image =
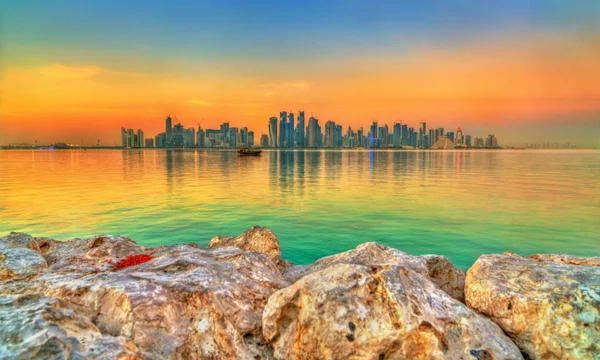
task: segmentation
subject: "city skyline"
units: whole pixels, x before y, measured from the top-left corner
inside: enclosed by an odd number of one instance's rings
[[[450,3],[429,2],[367,4],[361,1],[307,1],[301,5],[269,1],[249,3],[233,0],[216,4],[204,1],[156,2],[80,2],[69,0],[56,4],[33,0],[3,2],[0,9],[2,51],[0,55],[0,144],[62,142],[110,145],[120,141],[113,128],[121,126],[144,128],[147,133],[159,133],[157,121],[169,113],[213,128],[224,122],[241,123],[257,134],[270,132],[266,121],[276,109],[312,109],[312,116],[356,128],[376,120],[390,124],[399,121],[416,125],[421,121],[449,128],[457,124],[477,134],[496,133],[506,146],[527,143],[570,142],[581,147],[598,147],[600,135],[600,35],[600,2],[589,0],[570,2],[533,0],[494,3],[460,0]]]
[[[460,126],[454,131],[447,131],[443,128],[427,128],[427,122],[420,122],[417,129],[401,122],[395,122],[391,128],[386,124],[375,121],[365,130],[362,126],[353,130],[349,125],[345,132],[343,126],[328,119],[322,127],[318,119],[311,116],[306,127],[305,111],[298,111],[297,118],[293,112],[280,111],[279,118],[273,116],[268,119],[269,134],[261,134],[256,144],[254,132],[245,127],[231,126],[230,122],[221,123],[218,129],[202,128],[200,121],[197,127],[186,127],[176,117],[166,116],[164,131],[154,136],[145,137],[144,130],[121,127],[121,148],[208,148],[227,149],[245,147],[259,147],[277,149],[325,149],[358,148],[381,149],[435,149],[478,148],[502,148],[496,135],[490,134],[484,137],[472,137],[469,133],[464,133]]]

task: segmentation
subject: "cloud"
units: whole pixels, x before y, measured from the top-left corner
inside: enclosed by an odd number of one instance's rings
[[[208,102],[209,101],[199,100],[186,100],[186,103],[193,105],[200,106],[212,106],[212,103]]]
[[[102,68],[97,66],[69,66],[61,64],[52,64],[52,65],[43,67],[38,70],[43,75],[55,77],[79,79],[84,78],[89,78],[104,72],[107,71]]]
[[[227,103],[226,106],[233,107],[241,107],[252,108],[256,108],[263,107],[263,105],[256,103]]]
[[[265,91],[263,96],[270,97],[275,96],[279,91],[292,90],[304,91],[308,90],[312,87],[313,83],[309,81],[305,80],[300,80],[296,81],[282,82],[274,83],[270,83],[260,84],[259,87]]]

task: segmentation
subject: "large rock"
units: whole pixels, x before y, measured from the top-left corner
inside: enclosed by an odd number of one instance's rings
[[[236,237],[230,236],[224,236],[218,235],[209,241],[209,248],[233,246],[246,251],[257,252],[265,254],[271,262],[281,268],[289,267],[289,263],[281,259],[281,253],[279,241],[273,232],[268,228],[257,226],[255,226]]]
[[[311,265],[307,266],[294,266],[289,268],[284,271],[284,275],[289,281],[294,282],[303,276],[313,272],[322,270],[337,264],[355,264],[368,266],[383,265],[398,265],[407,266],[418,273],[427,277],[443,290],[457,300],[464,301],[464,285],[465,273],[461,270],[455,267],[446,257],[435,255],[411,256],[399,250],[392,248],[373,242],[368,242],[360,245],[354,249],[349,251],[319,259]]]
[[[366,266],[351,264],[337,264],[305,276],[291,286],[277,292],[271,296],[263,314],[263,333],[266,340],[272,344],[276,359],[486,359],[505,360],[522,358],[518,348],[511,342],[497,325],[472,311],[440,289],[431,281],[408,266],[389,265],[381,266]]]
[[[530,359],[600,359],[600,269],[597,258],[581,258],[557,255],[536,255],[526,258],[511,254],[501,255],[482,255],[467,273],[465,293],[467,306],[487,316],[499,325],[514,341]]]
[[[93,323],[87,318],[77,314],[72,310],[61,308],[59,300],[36,295],[0,295],[0,358],[5,359],[111,359],[129,360],[140,359],[137,349],[133,343],[122,337],[104,336]]]
[[[11,247],[18,248],[26,248],[40,252],[38,244],[35,238],[28,234],[19,232],[12,232],[8,235],[0,238],[0,242],[4,241],[8,243]]]
[[[24,276],[37,273],[47,268],[47,264],[45,260],[37,251],[14,244],[18,247],[13,247],[12,244],[4,240],[0,240],[0,280]]]
[[[218,359],[222,358],[253,359],[269,358],[269,348],[264,344],[261,328],[263,309],[270,295],[277,290],[289,285],[272,262],[264,254],[248,252],[233,247],[205,249],[192,245],[179,245],[156,248],[142,248],[126,237],[104,236],[90,239],[77,239],[67,242],[51,242],[45,246],[49,269],[26,281],[0,282],[0,294],[19,295],[32,294],[60,300],[62,305],[90,321],[103,335],[122,338],[132,342],[143,359]],[[154,257],[150,261],[123,269],[116,268],[114,264],[126,256],[144,253]]]

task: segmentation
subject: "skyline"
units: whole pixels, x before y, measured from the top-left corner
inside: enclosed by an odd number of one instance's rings
[[[389,125],[400,120],[415,127],[423,121],[447,128],[461,126],[479,134],[495,133],[506,146],[550,141],[571,142],[581,147],[598,147],[600,135],[600,51],[600,3],[592,1],[570,3],[555,1],[510,1],[499,4],[481,4],[474,1],[457,1],[447,5],[426,1],[415,4],[367,4],[357,1],[306,2],[303,6],[262,1],[251,5],[236,1],[187,3],[89,2],[84,5],[71,0],[53,4],[41,1],[17,1],[0,4],[0,89],[0,144],[24,142],[65,142],[110,145],[119,140],[114,127],[144,128],[147,133],[159,133],[164,114],[175,114],[189,127],[204,119],[202,127],[213,128],[226,121],[245,125],[257,135],[268,134],[266,120],[278,109],[311,109],[315,118],[357,128],[375,120]]]

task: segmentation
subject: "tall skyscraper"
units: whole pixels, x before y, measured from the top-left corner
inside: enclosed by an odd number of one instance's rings
[[[325,125],[324,146],[325,147],[330,147],[328,148],[334,147],[335,126],[336,128],[335,122],[331,121],[327,121]]]
[[[125,128],[123,127],[121,127],[121,133],[122,147],[127,147],[127,132]]]
[[[250,132],[247,132],[246,146],[252,147],[253,145],[254,147],[254,132],[252,131],[248,131]]]
[[[279,135],[279,147],[282,148],[287,147],[287,143],[288,139],[287,132],[288,127],[287,124],[287,112],[285,111],[281,111],[283,112],[280,112]]]
[[[399,148],[401,145],[401,130],[402,126],[401,123],[397,122],[398,123],[394,123],[393,128],[393,145],[395,148]]]
[[[173,136],[172,120],[170,116],[169,115],[166,119],[165,130],[166,128],[166,141],[168,145],[166,146],[170,146],[172,142]]]
[[[318,145],[318,136],[317,132],[319,127],[317,119],[311,116],[309,119],[308,127],[307,128],[307,132],[308,146],[312,148],[316,148]]]
[[[137,146],[135,147],[141,148],[145,146],[144,136],[144,132],[140,129],[138,129],[137,132]]]
[[[457,130],[455,138],[455,144],[458,145],[463,145],[464,143],[463,133],[460,127],[458,127]]]
[[[290,112],[288,115],[288,119],[289,119],[287,126],[287,147],[290,148],[294,147],[294,114]]]
[[[402,125],[401,126],[401,145],[404,146],[410,146],[408,126],[405,124]]]
[[[369,136],[368,146],[372,148],[377,146],[377,139],[378,125],[377,121],[374,121],[371,126]]]
[[[419,122],[419,128],[417,146],[424,147],[425,147],[424,137],[427,133],[426,126],[426,122]]]
[[[296,135],[297,133],[297,138],[296,142],[298,147],[303,148],[305,147],[305,115],[304,111],[299,111],[298,116],[298,121]]]
[[[275,117],[270,117],[269,120],[269,146],[273,148],[277,148],[278,146],[278,129],[277,118]]]

